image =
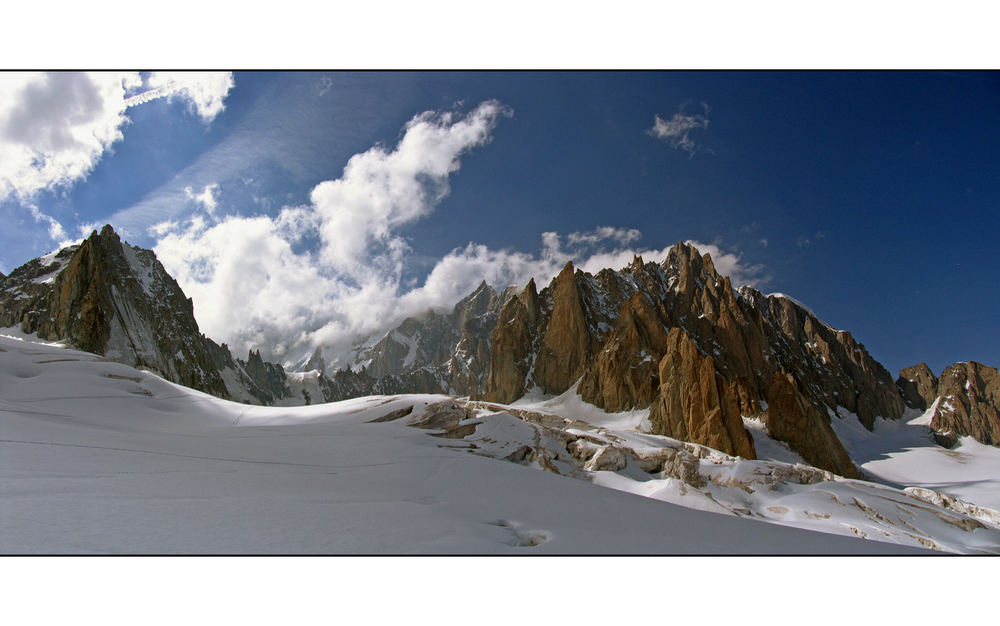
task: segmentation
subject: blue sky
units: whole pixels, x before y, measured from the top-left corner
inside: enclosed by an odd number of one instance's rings
[[[36,83],[36,97],[54,105],[27,107],[23,88],[0,91],[0,130],[7,144],[53,141],[51,130],[84,117],[113,121],[100,127],[102,143],[83,155],[90,168],[34,179],[27,170],[0,169],[0,216],[8,226],[0,235],[0,272],[81,236],[80,229],[109,222],[131,243],[153,248],[194,300],[199,323],[209,335],[242,349],[256,344],[275,357],[292,360],[312,345],[344,348],[355,338],[428,306],[444,306],[485,278],[496,284],[549,274],[568,257],[593,268],[636,250],[652,255],[678,241],[692,240],[725,259],[721,266],[765,292],[781,291],[801,300],[832,326],[850,330],[891,372],[924,359],[936,372],[952,362],[971,359],[1000,365],[1000,73],[878,72],[260,73],[237,73],[227,82],[216,78],[180,87],[189,77],[126,76],[126,86],[104,92],[102,109],[87,85]],[[124,108],[122,99],[148,90],[165,84],[171,95]],[[80,140],[49,147],[83,153]]]

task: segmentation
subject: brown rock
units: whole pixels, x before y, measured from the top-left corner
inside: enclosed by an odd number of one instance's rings
[[[592,336],[589,332],[577,279],[572,263],[569,262],[555,279],[551,289],[553,305],[534,366],[533,379],[545,393],[556,394],[564,392],[581,377],[590,360]]]
[[[771,437],[787,443],[811,465],[847,477],[860,478],[861,475],[824,417],[808,401],[800,391],[792,374],[776,373],[771,382],[767,398],[768,405],[765,416],[765,422]]]
[[[667,349],[667,333],[653,305],[643,293],[638,292],[623,307],[616,326],[592,365],[586,371],[578,390],[583,399],[612,412],[648,407],[659,393],[659,361]]]
[[[957,363],[945,369],[940,378],[938,389],[939,401],[930,424],[932,430],[951,436],[970,436],[987,445],[1000,446],[1000,376],[997,369],[974,361]]]
[[[36,284],[31,299],[21,301],[29,308],[21,312],[18,306],[9,306],[5,298],[0,307],[0,323],[12,321],[26,332],[36,332],[40,338],[67,340],[77,348],[137,367],[149,369],[174,382],[225,398],[231,397],[215,364],[208,340],[200,333],[193,314],[193,305],[151,252],[124,244],[109,225],[94,233],[78,246],[60,252],[65,265],[50,284]],[[30,274],[32,265],[28,264],[25,271]]]
[[[502,310],[492,335],[491,355],[484,399],[491,401],[506,403],[512,402],[524,394],[526,381],[532,365],[531,359],[537,324],[541,314],[533,278],[516,298],[509,300]]]
[[[684,329],[674,328],[668,333],[666,352],[659,365],[660,393],[651,408],[649,418],[653,433],[701,444],[729,454],[751,459],[756,459],[752,438],[743,426],[734,389],[723,377],[717,375],[712,358],[701,354],[695,342]]]
[[[924,410],[930,406],[937,397],[938,379],[934,375],[926,363],[922,362],[916,365],[903,369],[896,381],[896,385],[908,407]]]

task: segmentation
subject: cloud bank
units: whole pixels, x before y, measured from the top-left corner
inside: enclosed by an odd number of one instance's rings
[[[149,100],[128,102],[127,94],[145,86],[152,92],[182,98],[203,121],[210,121],[223,110],[223,101],[233,85],[232,73],[171,74],[153,73],[145,79],[137,72],[50,72],[46,73],[13,73],[0,75],[0,201],[14,195],[24,203],[39,191],[66,187],[86,177],[113,144],[123,139],[123,130],[129,122],[125,109]]]
[[[258,347],[271,357],[292,364],[321,345],[330,361],[344,364],[354,343],[429,308],[449,308],[484,280],[498,289],[511,284],[523,285],[532,277],[543,286],[571,259],[586,272],[627,265],[637,252],[649,260],[664,258],[668,248],[647,250],[630,247],[642,236],[638,230],[605,226],[586,232],[542,233],[539,253],[532,254],[471,243],[455,249],[440,259],[419,286],[404,286],[403,275],[412,251],[399,229],[430,214],[450,190],[449,181],[468,152],[489,142],[500,119],[513,113],[498,101],[486,101],[464,114],[454,111],[421,113],[407,122],[395,147],[377,146],[350,158],[340,177],[314,186],[307,205],[285,207],[275,216],[218,215],[213,187],[187,192],[197,211],[187,219],[160,223],[150,229],[158,258],[193,300],[202,331],[240,353]],[[697,244],[703,251],[712,253],[718,268],[739,280],[761,276],[761,269],[742,265],[739,255],[727,253],[712,245]]]

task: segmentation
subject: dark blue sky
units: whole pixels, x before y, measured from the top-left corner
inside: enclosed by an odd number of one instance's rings
[[[848,72],[378,73],[237,74],[224,111],[208,125],[186,112],[183,102],[160,99],[127,110],[131,123],[87,178],[58,193],[44,191],[32,201],[75,237],[80,224],[110,221],[135,244],[153,246],[147,227],[192,209],[183,189],[218,184],[219,213],[274,216],[283,205],[307,204],[313,185],[339,176],[350,157],[380,143],[391,150],[407,121],[425,110],[466,110],[494,98],[514,111],[496,123],[491,142],[466,153],[450,179],[451,191],[429,215],[399,228],[412,250],[403,276],[420,281],[443,255],[470,242],[538,254],[542,232],[588,231],[598,226],[637,228],[643,235],[633,246],[658,249],[680,240],[698,240],[740,255],[745,265],[763,265],[770,279],[756,286],[796,296],[832,326],[849,330],[892,372],[924,359],[936,372],[952,362],[972,359],[1000,366],[1000,73],[932,72]],[[0,205],[7,228],[0,237],[0,270],[5,271],[56,246],[22,201],[10,197]],[[698,148],[693,155],[649,134],[655,115],[667,120],[679,112],[703,115],[709,124],[689,133]]]

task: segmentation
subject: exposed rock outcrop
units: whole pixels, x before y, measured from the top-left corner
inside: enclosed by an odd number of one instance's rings
[[[668,337],[667,332],[649,298],[641,292],[631,297],[623,307],[616,326],[592,365],[587,368],[578,390],[583,397],[592,399],[607,411],[616,412],[638,407],[643,409],[653,402],[660,390],[659,362],[656,355],[662,355],[668,352]]]
[[[125,244],[109,225],[80,243],[34,260],[14,270],[0,290],[0,327],[14,326],[48,340],[65,340],[76,347],[129,365],[154,371],[168,380],[224,398],[268,404],[281,396],[284,374],[280,366],[261,363],[259,353],[247,363],[233,358],[225,346],[219,346],[201,334],[193,313],[193,304],[156,259],[154,252]]]
[[[841,407],[856,414],[864,425],[871,429],[877,416],[892,419],[901,418],[905,404],[889,373],[848,332],[833,329],[798,302],[781,294],[765,295],[746,285],[735,292],[729,279],[718,274],[711,257],[684,243],[673,246],[662,263],[646,263],[639,257],[620,271],[605,269],[592,276],[568,266],[538,296],[538,314],[529,317],[523,308],[509,302],[493,335],[490,370],[482,397],[509,403],[535,386],[552,395],[564,392],[578,380],[581,398],[609,411],[647,408],[659,398],[664,385],[660,365],[666,353],[666,335],[673,329],[683,329],[701,354],[710,357],[716,372],[735,399],[738,415],[761,415],[761,399],[768,397],[775,373],[794,375],[799,395],[821,417]]]
[[[903,399],[908,407],[925,410],[931,405],[938,394],[938,379],[932,372],[926,363],[922,362],[916,365],[903,369],[897,379],[896,384]]]
[[[997,369],[974,361],[955,363],[945,369],[940,378],[938,389],[939,401],[930,423],[931,429],[942,434],[954,436],[970,436],[983,444],[1000,446],[1000,376]]]
[[[22,330],[50,340],[65,340],[77,347],[135,367],[150,369],[175,382],[222,397],[230,396],[194,319],[192,303],[149,251],[124,245],[110,226],[105,226],[100,233],[95,232],[78,246],[61,251],[53,257],[54,263],[43,268],[38,259],[14,271],[11,278],[23,276],[19,291],[29,297],[4,297],[0,309],[0,326],[19,325]],[[42,279],[37,273],[51,271],[51,278]]]
[[[653,433],[708,446],[728,454],[750,459],[756,458],[752,437],[743,426],[735,392],[729,382],[717,373],[712,358],[701,354],[696,343],[686,331],[674,327],[666,338],[665,354],[659,364],[659,396],[651,406],[649,419]]]
[[[545,393],[562,393],[582,376],[589,364],[595,342],[586,318],[578,281],[572,263],[567,263],[550,287],[552,293],[553,307],[544,331],[534,366],[533,379]]]
[[[775,373],[767,397],[768,407],[764,417],[770,436],[787,443],[811,465],[848,477],[861,478],[860,473],[827,421],[801,392],[795,379],[791,374]]]
[[[973,361],[956,363],[944,369],[940,377],[936,377],[924,362],[902,370],[896,384],[908,407],[924,411],[934,408],[929,425],[939,443],[950,448],[960,437],[969,436],[984,444],[1000,446],[1000,377],[996,368]]]
[[[485,399],[505,403],[512,402],[523,395],[527,378],[533,365],[534,343],[537,328],[541,315],[538,296],[533,278],[531,279],[523,291],[515,298],[508,301],[501,312],[493,334]]]
[[[795,450],[829,470],[849,473],[825,416],[840,407],[853,411],[869,429],[877,416],[893,419],[902,416],[904,399],[927,402],[933,377],[921,370],[895,385],[889,375],[849,333],[831,328],[798,302],[780,294],[765,295],[747,286],[734,291],[730,279],[718,273],[710,256],[685,243],[673,246],[661,263],[646,263],[639,257],[622,270],[605,269],[593,275],[568,265],[539,293],[533,279],[519,292],[512,287],[497,293],[485,283],[447,312],[432,311],[404,320],[398,327],[359,346],[350,367],[333,371],[320,349],[304,360],[293,378],[252,350],[244,362],[199,333],[191,303],[150,252],[122,243],[109,226],[80,245],[28,263],[0,280],[0,326],[17,325],[46,339],[67,339],[79,347],[161,373],[169,379],[226,398],[270,404],[301,396],[308,402],[330,401],[377,393],[447,393],[509,403],[536,387],[549,394],[560,394],[576,384],[583,399],[609,411],[650,408],[655,431],[698,442],[747,458],[754,458],[752,441],[742,427],[740,416],[763,414],[761,400],[776,395],[783,410],[773,415],[774,427]],[[989,428],[973,425],[981,411],[971,403],[954,420],[990,439]],[[814,448],[832,437],[831,450],[824,458]]]
[[[505,304],[515,296],[513,288],[498,293],[483,282],[471,294],[457,303],[450,312],[427,311],[420,315],[407,318],[394,329],[378,338],[367,347],[359,346],[353,367],[355,371],[363,367],[367,375],[376,380],[391,376],[418,380],[428,392],[458,395],[478,394],[484,386],[489,375],[490,354],[492,333]],[[309,365],[322,355],[315,353],[305,367],[311,369]]]

